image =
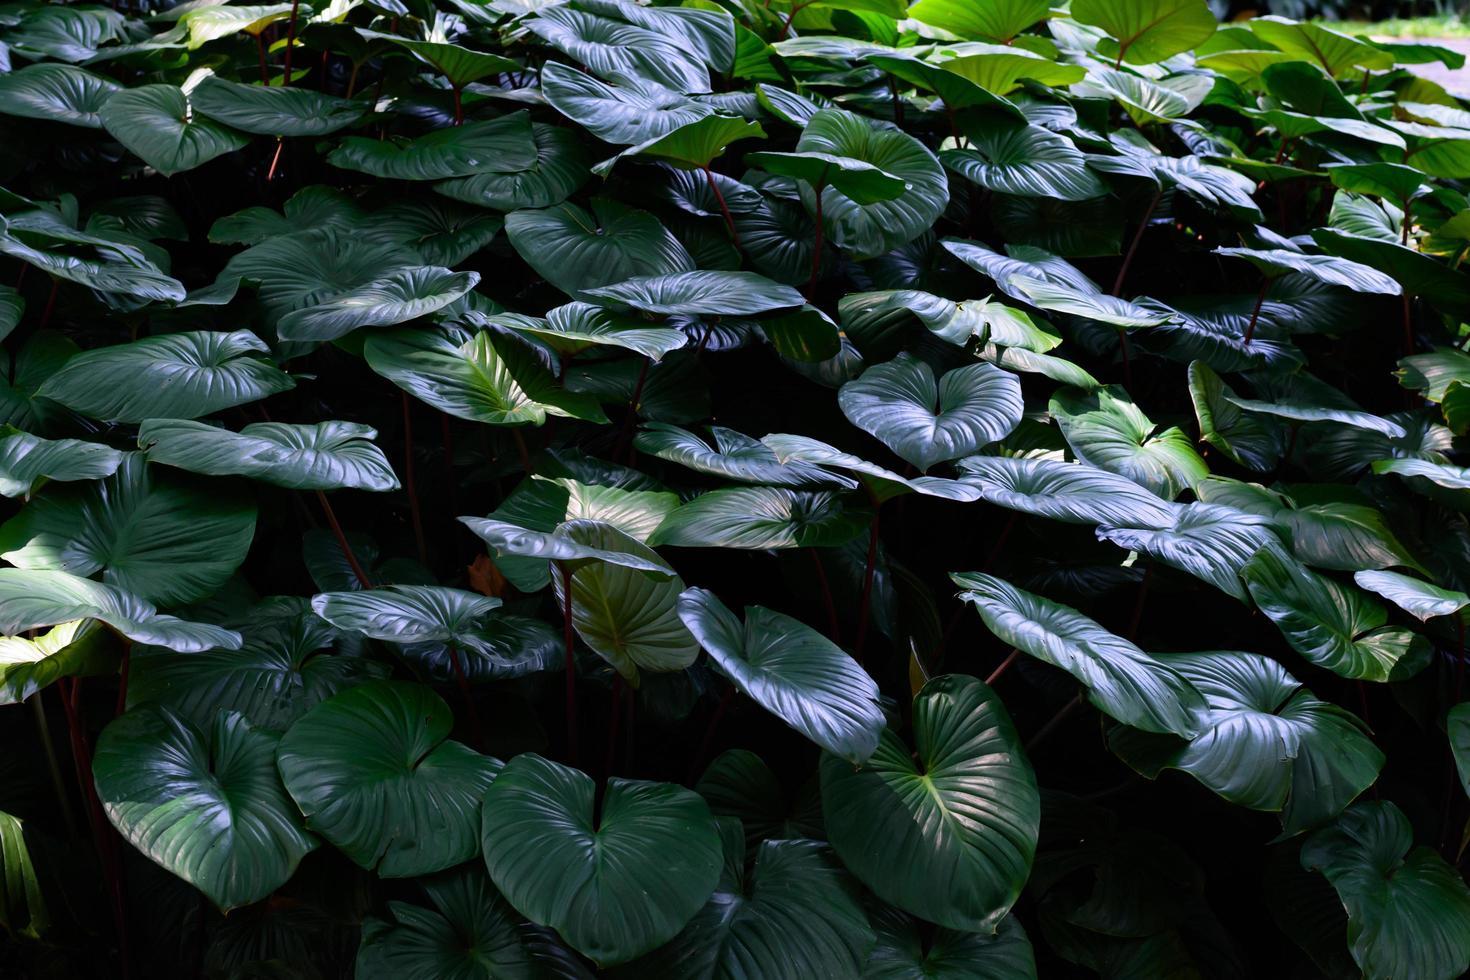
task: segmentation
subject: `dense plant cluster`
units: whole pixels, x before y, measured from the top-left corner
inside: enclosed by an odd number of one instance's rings
[[[1470,277],[1470,110],[1411,66],[1462,58],[1431,46],[1371,42],[1273,16],[1220,27],[1202,0],[784,0],[563,0],[340,0],[249,5],[201,0],[145,11],[23,1],[0,7],[0,155],[0,412],[0,691],[5,752],[0,797],[0,970],[31,977],[698,978],[1354,977],[1449,980],[1470,966],[1470,892],[1462,877],[1470,764],[1464,633],[1470,586],[1470,470],[1455,464],[1470,417]]]

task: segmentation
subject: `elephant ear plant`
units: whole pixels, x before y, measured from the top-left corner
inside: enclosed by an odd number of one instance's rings
[[[1470,970],[1470,708],[1464,631],[1470,612],[1470,104],[1415,70],[1465,59],[1433,44],[1383,42],[1273,15],[1219,25],[1205,0],[555,0],[368,0],[90,4],[17,0],[0,11],[0,697],[0,975],[315,980],[820,980],[1123,978],[1453,980]]]

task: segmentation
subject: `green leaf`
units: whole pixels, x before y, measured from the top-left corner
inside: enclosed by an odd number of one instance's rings
[[[525,334],[529,334],[546,343],[560,354],[572,356],[594,347],[613,347],[631,350],[657,361],[667,354],[686,345],[689,337],[682,331],[673,327],[653,325],[640,318],[618,314],[584,302],[573,302],[549,310],[544,319],[509,314],[489,318],[488,322]]]
[[[898,910],[886,907],[870,914],[878,941],[869,956],[863,980],[969,980],[980,976],[991,980],[1036,980],[1037,972],[1031,945],[1021,924],[1013,915],[1002,919],[994,936],[937,928],[931,936],[926,936],[921,924]]]
[[[649,539],[649,545],[763,550],[772,548],[835,547],[855,538],[867,526],[867,514],[845,510],[837,496],[827,492],[803,492],[771,487],[744,487],[713,490],[695,497],[672,512]]]
[[[0,704],[20,703],[62,678],[114,673],[117,660],[106,642],[106,632],[89,620],[77,620],[59,625],[33,639],[17,636],[0,636]]]
[[[934,92],[948,110],[959,112],[970,110],[987,113],[1015,124],[1025,124],[1025,114],[1013,103],[973,79],[966,73],[949,70],[950,61],[938,65],[901,51],[883,49],[866,55],[866,60],[895,78],[920,88]],[[813,106],[813,115],[817,107]]]
[[[275,598],[252,607],[243,626],[244,643],[237,649],[216,649],[185,653],[138,645],[131,652],[128,692],[129,708],[155,701],[203,731],[208,728],[218,710],[238,712],[256,728],[282,732],[318,703],[355,684],[388,676],[388,666],[359,656],[331,653],[331,646],[340,634],[312,613],[306,600]]]
[[[695,588],[684,591],[678,601],[679,613],[690,631],[735,687],[830,753],[855,764],[866,762],[876,749],[885,726],[877,685],[855,661],[828,639],[799,621],[760,606],[746,607],[744,624],[708,590]]]
[[[1450,980],[1461,975],[1470,964],[1470,892],[1460,874],[1429,847],[1414,847],[1410,821],[1390,802],[1360,802],[1342,815],[1334,826],[1319,831],[1306,841],[1301,854],[1302,866],[1322,873],[1336,890],[1348,913],[1347,940],[1354,959],[1367,977],[1418,977],[1424,980]]]
[[[822,213],[831,242],[848,250],[855,260],[874,257],[909,242],[930,228],[943,212],[950,198],[942,165],[924,145],[900,130],[877,128],[862,117],[840,109],[822,109],[811,118],[796,145],[796,152],[813,152],[862,161],[905,182],[906,188],[900,196],[864,206],[831,186],[822,191]],[[799,188],[808,211],[815,214],[816,196],[809,186]]]
[[[8,562],[22,568],[61,571],[86,577],[101,572],[105,581],[149,601],[171,606],[202,598],[216,591],[244,561],[256,529],[255,503],[231,489],[205,485],[167,471],[153,472],[140,454],[128,454],[114,474],[96,483],[49,486],[0,528],[0,552]]]
[[[291,489],[316,490],[351,488],[379,491],[398,489],[399,484],[390,464],[373,442],[377,431],[361,424],[337,421],[306,425],[280,423],[253,423],[236,433],[199,422],[173,419],[152,419],[141,424],[137,440],[150,461],[209,475],[241,475]]]
[[[943,150],[939,157],[945,167],[984,188],[997,193],[1075,201],[1098,197],[1107,192],[1105,186],[1087,167],[1086,158],[1067,137],[1036,125],[1015,125],[967,126],[972,148]]]
[[[745,155],[746,163],[768,173],[802,180],[815,189],[830,186],[861,206],[894,199],[904,192],[906,184],[903,180],[863,161],[822,152],[754,152]]]
[[[1356,584],[1387,599],[1422,622],[1441,616],[1452,615],[1470,604],[1470,597],[1459,591],[1446,589],[1397,572],[1374,570],[1358,570],[1353,577]]]
[[[1006,95],[1021,87],[1023,80],[1032,79],[1046,86],[1063,86],[1082,80],[1086,75],[1086,69],[1079,65],[1060,62],[1044,54],[1033,53],[1017,45],[993,44],[973,42],[951,48],[954,57],[942,59],[940,63],[945,71],[960,76],[997,95]]]
[[[211,119],[247,133],[287,137],[322,136],[355,125],[368,110],[367,104],[337,98],[303,88],[271,87],[233,82],[211,75],[203,78],[190,92],[189,99],[194,110]]]
[[[1345,677],[1381,682],[1411,676],[1425,664],[1429,652],[1423,640],[1407,629],[1386,626],[1387,616],[1383,607],[1360,591],[1310,571],[1277,549],[1262,551],[1242,571],[1253,600],[1265,615],[1276,623],[1290,645],[1309,661]]]
[[[228,332],[195,331],[152,337],[75,354],[40,386],[36,393],[96,419],[137,423],[150,418],[192,419],[271,396],[294,387],[292,379],[272,364],[253,355],[269,352],[268,346],[247,329]]]
[[[0,493],[7,497],[28,496],[39,480],[65,482],[95,480],[112,475],[123,462],[123,454],[102,444],[70,439],[49,440],[38,437],[6,424],[0,426]]]
[[[711,762],[695,787],[717,817],[737,818],[743,826],[747,855],[758,851],[763,841],[805,838],[822,839],[826,836],[821,822],[819,789],[815,778],[808,778],[794,800],[789,800],[777,776],[757,754],[744,749],[731,749],[722,753]]]
[[[1261,550],[1281,546],[1268,518],[1215,504],[1196,502],[1182,506],[1173,525],[1160,529],[1141,529],[1130,527],[1101,527],[1097,532],[1099,537],[1125,549],[1141,553],[1186,572],[1238,599],[1246,602],[1248,594],[1239,577],[1244,566]]]
[[[1069,446],[1080,460],[1121,475],[1146,487],[1166,499],[1171,499],[1208,476],[1208,467],[1194,449],[1190,439],[1176,427],[1160,430],[1121,390],[1102,389],[1090,395],[1075,395],[1063,390],[1052,398],[1050,410]]]
[[[827,753],[821,763],[822,798],[829,839],[847,867],[882,899],[939,925],[967,932],[992,933],[1017,899],[1030,870],[1040,821],[1040,802],[1034,775],[1006,710],[991,689],[975,678],[949,674],[928,682],[913,701],[913,727],[916,746],[913,754],[890,728],[884,731],[877,753],[862,767]]]
[[[462,263],[489,245],[504,226],[504,218],[473,207],[434,198],[404,200],[386,206],[368,216],[362,225],[372,236],[387,242],[413,249],[428,264],[450,267]]]
[[[586,290],[642,276],[653,276],[694,271],[695,263],[683,246],[654,215],[601,197],[592,199],[592,214],[569,201],[541,211],[519,210],[506,216],[506,234],[516,251],[543,279],[574,298]]]
[[[699,655],[699,644],[680,621],[677,606],[684,583],[651,548],[607,523],[587,520],[573,520],[561,525],[554,534],[598,551],[631,554],[664,571],[661,576],[650,576],[642,570],[618,563],[587,561],[570,573],[572,623],[582,640],[636,687],[641,671],[670,672],[690,667]],[[566,583],[561,576],[551,577],[559,607],[566,607]]]
[[[721,864],[721,845],[715,822],[703,800],[691,791],[672,784],[609,778],[599,810],[594,800],[595,784],[587,775],[530,753],[511,759],[485,795],[483,811],[483,850],[491,878],[513,907],[530,920],[553,927],[571,946],[603,967],[626,962],[671,940],[695,915],[717,885]]]
[[[1460,313],[1470,312],[1470,278],[1431,256],[1399,244],[1351,235],[1325,228],[1312,230],[1312,238],[1323,250],[1359,263],[1370,265],[1395,279],[1402,287],[1402,291],[1422,298],[1449,311]]]
[[[1277,466],[1284,450],[1281,427],[1271,419],[1263,419],[1242,409],[1237,403],[1238,396],[1204,361],[1192,361],[1188,367],[1189,392],[1200,428],[1200,439],[1219,450],[1232,460],[1257,472],[1270,472]]]
[[[521,938],[515,913],[491,884],[483,868],[470,865],[424,879],[420,882],[432,908],[395,900],[388,903],[388,919],[373,917],[365,919],[355,965],[355,976],[363,980],[516,980],[536,975],[533,960]]]
[[[499,55],[479,51],[436,39],[438,24],[428,40],[405,38],[394,34],[369,31],[361,32],[365,38],[387,41],[410,52],[421,61],[433,67],[446,76],[451,85],[461,88],[480,79],[507,72],[523,71],[524,67],[512,59]]]
[[[249,138],[194,112],[183,90],[174,85],[150,84],[118,92],[109,97],[99,110],[99,118],[110,135],[150,166],[167,176],[196,168],[219,156],[239,149],[249,143]]]
[[[281,739],[277,760],[285,786],[305,816],[309,826],[357,864],[384,877],[402,877],[432,873],[469,860],[478,850],[477,810],[499,764],[448,738],[453,721],[447,705],[426,686],[384,679],[352,687],[316,705],[292,725]]]
[[[334,340],[360,328],[391,326],[435,313],[468,294],[481,279],[476,272],[454,272],[442,267],[420,266],[397,270],[334,295],[320,303],[291,312],[277,322],[277,334],[283,341],[318,342]]]
[[[50,63],[38,63],[0,76],[0,113],[11,116],[50,120],[96,129],[102,128],[100,110],[107,100],[122,89],[115,82],[73,66]]]
[[[27,235],[28,229],[18,224],[16,215],[0,219],[0,252],[37,268],[58,279],[76,283],[104,294],[113,294],[142,302],[157,300],[176,302],[186,299],[186,291],[183,285],[144,257],[142,251],[136,247],[99,238],[70,233],[64,238],[45,233]],[[93,247],[82,254],[74,254],[78,245],[84,243]],[[14,316],[14,300],[6,304],[6,316]],[[35,240],[40,247],[34,247],[21,238]]]
[[[587,152],[579,135],[568,129],[536,123],[531,126],[536,159],[530,167],[515,170],[481,173],[465,178],[446,181],[435,185],[436,192],[459,201],[504,211],[526,208],[541,208],[560,203],[582,186],[590,176]]]
[[[8,813],[0,812],[0,884],[0,923],[10,935],[30,939],[39,939],[51,925],[42,876],[36,867],[31,845],[27,838],[25,822]]]
[[[607,418],[592,397],[561,389],[533,350],[509,337],[483,331],[472,335],[454,328],[429,329],[410,327],[373,333],[364,343],[364,357],[371,369],[424,402],[450,415],[492,425],[543,424],[549,415],[603,421]]]
[[[1170,504],[1127,478],[1085,463],[1071,463],[1050,459],[991,456],[972,456],[959,462],[960,480],[978,488],[983,500],[1006,508],[1069,523],[1102,524],[1135,528],[1169,528],[1176,522],[1177,505]]]
[[[270,5],[208,6],[186,10],[178,19],[181,26],[187,27],[190,48],[195,49],[210,41],[228,37],[239,32],[260,36],[271,24],[289,18],[292,7],[288,2]]]
[[[667,945],[627,966],[627,974],[671,980],[710,980],[731,975],[789,977],[858,976],[864,955],[874,939],[861,903],[859,886],[843,869],[825,844],[815,840],[773,840],[762,843],[747,874],[742,837],[729,821],[720,822],[725,844],[725,865],[715,892],[683,930]]]
[[[763,437],[762,442],[774,451],[783,464],[805,463],[841,469],[857,474],[865,489],[879,502],[909,491],[954,501],[971,502],[980,498],[977,490],[959,481],[939,477],[919,476],[910,478],[814,439],[788,434],[774,433]]]
[[[1400,295],[1402,290],[1396,281],[1373,266],[1331,255],[1310,254],[1284,249],[1259,249],[1219,247],[1214,252],[1246,259],[1268,276],[1275,277],[1291,272],[1299,273],[1321,282],[1350,289],[1358,292],[1391,295]]]
[[[1091,289],[1079,289],[1072,285],[1035,279],[1024,274],[1010,277],[1005,284],[1027,302],[1042,309],[1069,314],[1124,329],[1155,327],[1169,322],[1173,318],[1170,314],[1123,299],[1104,294],[1091,283],[1086,283]]]
[[[1249,26],[1257,37],[1299,59],[1315,62],[1334,78],[1343,78],[1355,67],[1375,72],[1390,69],[1393,65],[1393,56],[1369,43],[1316,23],[1299,23],[1283,17],[1269,16],[1250,19]]]
[[[799,461],[784,461],[765,443],[735,431],[718,426],[709,426],[712,443],[694,433],[666,423],[646,422],[633,441],[639,451],[679,464],[695,471],[740,482],[792,487],[825,486],[856,487],[855,481],[829,472],[818,466]]]
[[[612,144],[632,145],[658,139],[688,124],[713,114],[715,110],[710,106],[648,82],[626,80],[623,84],[611,85],[563,64],[551,61],[543,67],[541,74],[542,91],[548,103],[563,115],[582,126],[598,138]]]
[[[511,173],[524,171],[536,165],[538,156],[528,115],[522,111],[498,118],[436,130],[406,142],[347,137],[327,157],[327,161],[338,168],[365,173],[379,178],[405,180],[440,180],[489,173]]]
[[[1450,708],[1446,715],[1446,731],[1462,789],[1470,797],[1470,702],[1458,704]]]
[[[601,562],[637,570],[657,578],[667,578],[674,574],[671,567],[655,554],[650,558],[646,552],[605,548],[596,544],[577,540],[580,535],[545,532],[490,518],[460,517],[460,521],[479,537],[499,556],[512,556],[567,563]],[[576,524],[598,524],[603,522],[575,518]],[[584,532],[592,529],[583,527]]]
[[[1069,607],[1015,587],[997,577],[981,573],[951,573],[951,579],[963,589],[959,598],[974,605],[990,631],[1003,641],[1032,656],[1065,670],[1083,684],[1093,705],[1115,719],[1142,730],[1193,738],[1201,729],[1206,708],[1203,696],[1181,673]]]
[[[919,21],[966,39],[1008,42],[1028,27],[1048,17],[1051,5],[1045,0],[1004,0],[978,5],[959,0],[921,0],[910,8],[909,15]]]
[[[661,315],[747,316],[804,305],[805,300],[801,293],[789,286],[785,286],[752,272],[697,270],[664,275],[635,277],[616,284],[586,290],[587,296],[613,305]]]
[[[317,843],[302,828],[300,815],[283,788],[274,762],[279,736],[256,728],[238,713],[220,711],[209,725],[198,728],[161,706],[151,705],[132,710],[111,722],[99,737],[93,764],[97,791],[108,817],[123,838],[167,870],[203,891],[223,912],[264,899],[291,877],[300,861]]]
[[[764,138],[766,134],[760,124],[742,117],[711,113],[661,135],[645,140],[592,167],[594,173],[605,177],[620,159],[631,156],[645,157],[666,163],[678,168],[691,170],[706,168],[716,158],[722,155],[731,143],[750,138]]]
[[[1185,770],[1222,798],[1247,808],[1281,813],[1284,835],[1292,835],[1331,820],[1376,779],[1385,757],[1368,737],[1366,725],[1346,710],[1317,698],[1275,661],[1257,654],[1229,651],[1158,655],[1203,693],[1209,707],[1201,733],[1189,742],[1119,728],[1109,738],[1110,747],[1133,767],[1154,779],[1164,767]]]
[[[190,622],[159,613],[153,605],[121,589],[60,571],[0,567],[0,634],[11,636],[30,630],[59,625],[81,619],[97,619],[135,642],[155,645],[186,653],[216,648],[239,649],[241,642],[240,634],[208,624]]]
[[[1470,469],[1439,463],[1424,459],[1408,458],[1375,461],[1371,467],[1375,474],[1392,473],[1407,477],[1419,477],[1430,481],[1440,486],[1456,490],[1470,489]]]
[[[1204,0],[1076,0],[1071,9],[1072,17],[1080,23],[1101,27],[1117,42],[1115,47],[1099,46],[1099,53],[1130,64],[1152,64],[1197,47],[1213,35],[1217,26],[1216,17]]]
[[[447,644],[457,653],[460,649],[484,654],[494,643],[493,635],[487,627],[490,614],[501,605],[501,600],[462,590],[432,585],[389,585],[369,590],[322,593],[314,597],[311,604],[314,613],[338,629],[397,644]]]
[[[551,46],[606,80],[621,83],[649,82],[678,93],[699,93],[711,91],[707,66],[681,45],[681,40],[662,31],[617,21],[574,8],[545,6],[538,9],[535,16],[524,21],[524,26]]]
[[[844,385],[837,396],[843,412],[854,425],[872,434],[904,459],[923,471],[940,462],[967,456],[1009,434],[1021,421],[1023,410],[1020,385],[1016,376],[982,361],[949,371],[936,381],[934,373],[927,363],[905,352],[896,359],[867,369],[859,378]]]

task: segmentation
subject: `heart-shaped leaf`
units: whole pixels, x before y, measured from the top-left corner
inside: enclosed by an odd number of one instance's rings
[[[243,562],[255,533],[256,509],[251,501],[233,490],[211,487],[171,472],[151,470],[140,453],[128,454],[116,472],[100,482],[49,486],[0,529],[0,551],[8,562],[23,568],[56,570],[86,576],[101,572],[105,581],[147,600],[172,606],[211,595]]]
[[[960,461],[961,481],[976,487],[985,501],[1015,510],[1068,523],[1118,525],[1134,528],[1169,528],[1176,522],[1178,509],[1125,477],[1085,463],[1067,463],[1059,460],[996,456],[973,456]]]
[[[684,591],[678,600],[679,615],[699,643],[737,688],[827,751],[856,764],[866,762],[876,749],[886,722],[878,702],[878,687],[863,669],[834,643],[801,622],[763,607],[747,607],[744,624],[709,591],[697,588]]]
[[[0,568],[0,635],[13,636],[26,631],[68,623],[80,619],[97,619],[137,643],[151,644],[186,653],[218,648],[239,649],[242,641],[238,633],[207,624],[184,621],[176,617],[158,613],[153,605],[121,589],[63,572],[17,568]]]
[[[274,485],[306,490],[353,488],[377,491],[397,490],[399,483],[383,453],[370,441],[378,435],[374,429],[354,423],[336,421],[307,425],[276,423],[252,423],[236,433],[198,422],[172,419],[153,419],[140,426],[138,440],[150,461],[209,475],[245,475]]]
[[[1076,395],[1063,391],[1052,398],[1050,410],[1068,444],[1080,460],[1121,475],[1144,486],[1166,499],[1172,499],[1207,476],[1208,468],[1186,435],[1177,426],[1161,430],[1121,391],[1102,389],[1092,394]]]
[[[801,492],[767,486],[718,489],[699,495],[673,511],[648,540],[651,545],[754,549],[837,546],[857,536],[867,524],[867,514],[846,510],[836,495],[825,492]]]
[[[150,705],[131,710],[108,725],[99,738],[93,763],[97,792],[109,819],[124,838],[161,866],[198,888],[224,911],[259,901],[284,884],[317,842],[301,826],[301,817],[282,786],[274,763],[279,736],[252,726],[241,714],[221,710],[209,725],[198,728],[162,706]]]
[[[933,370],[923,361],[904,352],[895,360],[869,368],[856,380],[844,385],[837,396],[842,410],[853,424],[875,436],[892,450],[923,472],[937,463],[973,454],[987,444],[1003,439],[1021,420],[1023,408],[1019,381],[1014,375],[981,361],[945,373],[937,382]]]
[[[515,113],[495,119],[437,130],[405,143],[348,136],[327,158],[331,165],[381,178],[405,180],[441,180],[487,173],[514,173],[527,170],[536,164],[538,157],[528,116],[524,113]]]
[[[1073,18],[1081,23],[1100,27],[1116,41],[1112,47],[1099,46],[1099,53],[1132,64],[1152,64],[1193,48],[1210,38],[1217,28],[1216,17],[1204,0],[1081,0],[1072,11]]]
[[[103,127],[100,111],[105,102],[121,89],[115,82],[73,66],[53,63],[37,63],[0,76],[0,112],[12,116],[52,120],[95,129]]]
[[[479,281],[479,273],[453,272],[442,267],[421,266],[400,269],[332,296],[324,302],[291,312],[277,322],[277,334],[283,341],[318,342],[334,340],[360,328],[389,326],[426,316],[440,310],[469,293]]]
[[[1192,738],[1200,732],[1206,708],[1204,697],[1182,674],[1073,609],[1015,587],[997,577],[981,573],[954,573],[950,577],[965,590],[959,597],[975,606],[989,630],[1004,642],[1072,674],[1086,688],[1090,702],[1109,715],[1141,730]]]
[[[1409,630],[1388,626],[1385,608],[1362,592],[1311,571],[1277,549],[1267,549],[1258,554],[1242,571],[1252,598],[1264,614],[1275,622],[1290,645],[1310,662],[1346,677],[1380,682],[1410,676],[1424,666],[1429,652],[1424,641]]]
[[[477,811],[500,763],[448,738],[453,721],[447,705],[426,686],[384,679],[349,688],[308,710],[281,738],[277,759],[283,781],[311,828],[362,867],[385,877],[406,877],[441,870],[471,859],[478,849]]]
[[[1243,601],[1249,597],[1240,579],[1241,570],[1261,550],[1280,546],[1280,541],[1265,518],[1221,505],[1197,502],[1182,506],[1176,513],[1177,520],[1166,528],[1101,527],[1097,536],[1126,549],[1142,553],[1188,573]]]
[[[650,213],[630,208],[606,198],[594,198],[592,214],[569,202],[541,211],[519,210],[506,217],[506,233],[517,253],[546,280],[573,297],[586,290],[639,277],[692,271],[696,266],[682,244]]]
[[[1009,911],[1030,871],[1040,820],[1040,802],[1034,775],[1007,712],[991,690],[976,678],[947,674],[929,681],[914,699],[913,724],[916,745],[913,752],[890,730],[885,730],[875,755],[861,767],[826,753],[821,764],[822,798],[829,839],[846,866],[881,898],[929,921],[962,931],[992,932]]]
[[[1067,137],[1039,126],[1007,124],[969,128],[972,148],[942,151],[940,158],[944,166],[990,191],[1021,196],[1077,201],[1098,197],[1106,192],[1103,184],[1087,167],[1085,157]]]
[[[588,297],[648,313],[719,316],[747,316],[804,305],[804,297],[794,288],[777,283],[755,273],[699,270],[666,275],[631,278],[617,284],[586,290]]]
[[[482,847],[491,878],[512,905],[527,918],[555,929],[570,945],[602,966],[626,962],[671,940],[699,910],[717,885],[722,861],[720,837],[705,802],[691,791],[672,784],[610,778],[598,807],[592,778],[530,753],[511,759],[484,797]]]
[[[188,332],[164,335],[75,354],[41,386],[37,393],[93,418],[137,423],[150,418],[193,419],[294,388],[293,380],[269,362],[254,356],[270,349],[247,329],[230,332]]]
[[[34,639],[20,636],[0,636],[0,704],[20,703],[62,678],[114,673],[117,658],[107,644],[107,632],[91,620],[77,620],[58,625]]]
[[[102,104],[98,114],[102,123],[111,135],[150,166],[167,176],[196,168],[219,156],[239,149],[249,142],[248,137],[194,112],[183,90],[173,85],[150,84],[115,93]]]
[[[189,99],[194,110],[209,118],[247,133],[287,137],[322,136],[354,125],[368,110],[365,104],[337,98],[300,87],[290,88],[241,84],[210,75],[204,78],[190,91]]]
[[[932,937],[924,937],[922,924],[896,909],[885,907],[870,914],[878,941],[869,956],[864,975],[865,980],[961,980],[968,977],[984,977],[988,980],[1037,980],[1034,954],[1023,927],[1013,915],[1001,921],[994,936],[938,928]]]
[[[1335,824],[1311,836],[1302,848],[1301,865],[1321,872],[1336,890],[1348,914],[1347,939],[1353,958],[1366,976],[1424,978],[1428,980],[1449,980],[1462,974],[1470,964],[1470,891],[1460,874],[1429,847],[1415,847],[1410,822],[1392,802],[1361,802],[1344,813]]]
[[[114,473],[123,461],[125,455],[102,444],[70,439],[47,440],[7,425],[0,428],[0,494],[9,497],[27,496],[38,480],[69,482],[101,479]]]
[[[1203,694],[1209,706],[1201,733],[1189,742],[1119,728],[1110,738],[1110,747],[1130,764],[1152,779],[1164,768],[1183,769],[1221,797],[1248,808],[1281,813],[1284,834],[1291,835],[1329,821],[1376,779],[1385,757],[1369,739],[1364,724],[1347,711],[1317,698],[1273,659],[1254,654],[1226,650],[1158,656],[1180,673]]]
[[[1397,572],[1374,570],[1362,570],[1354,573],[1353,579],[1357,585],[1376,593],[1422,621],[1441,616],[1453,615],[1470,604],[1470,597],[1459,591],[1446,589]]]

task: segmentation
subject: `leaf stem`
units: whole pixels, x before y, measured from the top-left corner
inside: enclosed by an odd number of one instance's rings
[[[807,547],[806,552],[810,557],[815,569],[829,623],[830,638],[832,642],[840,645],[839,619],[826,570],[816,549]]]
[[[566,729],[568,758],[573,767],[577,766],[578,751],[576,704],[576,677],[574,653],[574,633],[572,613],[572,584],[570,570],[564,562],[555,562],[563,584],[564,648]]]
[[[370,589],[374,587],[366,572],[355,555],[328,499],[323,491],[317,490],[316,495],[339,545],[340,550],[363,589]]]
[[[79,832],[76,816],[66,789],[54,743],[50,731],[44,704],[44,691],[37,691],[30,699],[33,708],[41,742],[60,810],[67,828],[69,838],[74,839],[78,836]]]
[[[809,281],[805,292],[808,300],[812,300],[819,273],[822,254],[824,230],[823,207],[823,196],[825,185],[825,180],[830,164],[823,168],[822,178],[814,185],[815,197],[815,219],[814,246]]]
[[[605,781],[613,775],[616,757],[616,749],[619,731],[620,709],[624,688],[623,675],[615,670],[612,681],[609,725],[603,775]]]
[[[726,201],[715,180],[713,173],[708,165],[704,165],[702,169],[706,177],[708,184],[718,203],[725,220],[732,241],[736,248],[740,248],[739,238],[733,218]]]
[[[270,86],[264,38],[264,31],[255,34],[261,83],[266,87]]]
[[[456,642],[450,641],[448,645],[449,658],[456,685],[465,704],[475,745],[476,751],[484,751],[486,747],[484,732],[465,669],[461,662],[461,653]]]
[[[404,439],[404,482],[410,506],[411,520],[418,554],[421,564],[428,568],[429,558],[423,527],[421,509],[416,486],[414,460],[414,441],[411,417],[411,406],[409,397],[406,391],[401,391],[401,397]]]
[[[1019,657],[1020,653],[1018,648],[1012,648],[1009,654],[985,680],[987,686],[993,685],[1009,668]]]
[[[861,665],[863,661],[863,652],[869,624],[872,588],[874,583],[880,528],[880,515],[881,505],[875,503],[873,516],[870,526],[870,531],[859,610],[859,620],[857,636],[854,647],[854,659]]]
[[[1131,240],[1115,279],[1111,291],[1113,296],[1119,296],[1125,278],[1133,260],[1150,219],[1161,200],[1163,189],[1161,184],[1154,194],[1142,216],[1138,226]]]
[[[1274,280],[1272,276],[1265,275],[1262,280],[1243,341],[1244,346],[1249,347],[1270,283]]]
[[[687,782],[692,785],[696,780],[708,755],[718,726],[733,699],[736,692],[733,684],[729,684],[723,693],[710,719],[703,736],[697,753],[692,762]]]
[[[1080,692],[1060,709],[1024,745],[1024,750],[1029,753],[1046,738],[1053,733],[1060,724],[1083,702],[1083,693]]]
[[[288,87],[291,82],[291,64],[298,18],[299,0],[292,0],[292,7],[288,23],[288,33],[283,62],[284,67],[282,83],[282,87]]]

